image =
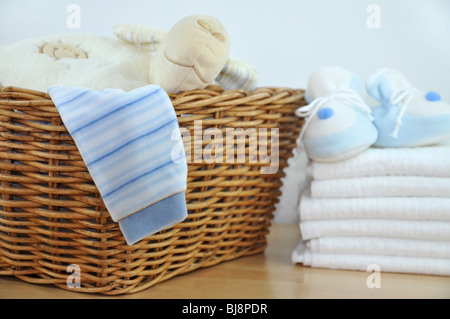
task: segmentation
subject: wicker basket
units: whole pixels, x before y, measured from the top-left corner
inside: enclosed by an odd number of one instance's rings
[[[280,191],[282,172],[295,145],[302,123],[294,114],[295,109],[305,104],[303,90],[279,88],[259,88],[252,92],[238,90],[224,91],[216,87],[170,95],[178,116],[180,127],[186,127],[194,137],[194,121],[202,119],[202,128],[256,128],[279,128],[279,171],[274,174],[261,174],[262,161],[239,163],[235,162],[213,163],[192,159],[188,165],[188,187],[186,193],[188,217],[184,222],[146,238],[131,246],[126,244],[117,223],[112,221],[71,136],[67,132],[51,99],[46,93],[13,87],[4,87],[0,92],[0,275],[14,276],[34,284],[50,284],[73,291],[114,295],[137,292],[175,276],[237,258],[263,252],[266,246],[266,238]],[[79,267],[80,287],[68,285],[67,279],[72,273],[67,267],[74,264]],[[194,145],[195,139],[185,141],[185,147]],[[248,153],[249,138],[244,142]]]

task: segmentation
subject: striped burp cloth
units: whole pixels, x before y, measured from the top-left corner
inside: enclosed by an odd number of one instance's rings
[[[127,92],[117,89],[109,89],[94,91],[79,87],[51,87],[48,92],[57,108],[65,125],[75,142],[113,220],[119,223],[120,228],[128,244],[132,244],[156,232],[174,225],[185,219],[187,215],[185,195],[187,176],[187,167],[184,150],[178,143],[182,143],[176,114],[170,99],[164,90],[153,84]]]
[[[252,66],[245,63],[238,59],[233,57],[229,57],[225,65],[215,80],[223,89],[227,90],[240,89],[250,91],[254,90],[256,86],[258,81],[257,70]]]

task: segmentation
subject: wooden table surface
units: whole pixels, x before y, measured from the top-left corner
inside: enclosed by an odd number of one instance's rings
[[[104,298],[197,299],[239,299],[243,298],[256,299],[284,299],[303,298],[307,299],[336,298],[446,298],[450,298],[450,277],[386,273],[381,273],[381,288],[368,288],[366,282],[370,273],[361,271],[353,271],[322,269],[313,268],[294,265],[291,261],[291,254],[297,243],[300,235],[297,225],[285,224],[273,224],[268,238],[269,246],[263,254],[241,258],[211,267],[194,271],[158,284],[141,292],[129,295],[109,296],[86,294],[68,291],[53,286],[32,284],[24,282],[12,277],[0,276],[0,298],[25,299],[38,298],[42,299],[55,298]]]

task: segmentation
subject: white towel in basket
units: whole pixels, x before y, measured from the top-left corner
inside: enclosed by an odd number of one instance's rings
[[[186,218],[187,212],[185,197],[187,174],[187,166],[184,152],[176,145],[182,140],[175,111],[170,99],[164,90],[154,84],[127,92],[117,89],[109,89],[95,91],[79,87],[53,87],[48,91],[65,125],[75,142],[113,220],[118,222],[128,244],[132,244],[156,232],[174,225]],[[175,148],[179,153],[174,153]]]

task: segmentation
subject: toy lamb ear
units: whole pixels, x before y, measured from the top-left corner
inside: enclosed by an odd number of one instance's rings
[[[119,24],[114,27],[114,32],[115,36],[124,41],[134,45],[140,48],[145,51],[154,52],[156,51],[160,43],[167,33],[167,31],[161,28],[150,26],[141,25],[135,24]]]
[[[257,76],[257,71],[255,67],[247,64],[240,60],[234,57],[229,57],[225,65],[215,80],[224,90],[242,89],[243,90],[250,91],[254,90],[257,84],[258,77]]]

